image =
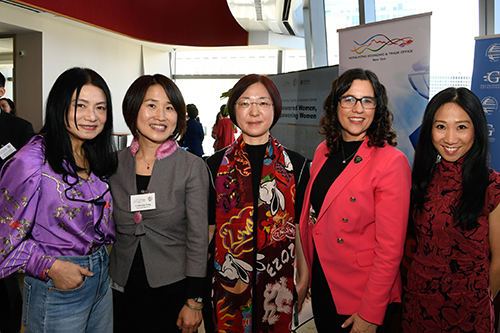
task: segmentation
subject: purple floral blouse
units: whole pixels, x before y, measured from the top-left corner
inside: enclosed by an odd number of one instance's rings
[[[92,173],[87,180],[68,177],[67,182],[63,180],[61,175],[54,172],[44,157],[45,141],[43,135],[36,135],[13,158],[6,163],[0,173],[0,279],[16,272],[21,272],[43,280],[48,280],[47,272],[58,256],[81,256],[93,254],[104,244],[109,244],[115,242],[115,227],[112,215],[112,201],[108,184]]]

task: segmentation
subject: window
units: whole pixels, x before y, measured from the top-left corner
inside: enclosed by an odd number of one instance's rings
[[[445,86],[463,86],[470,87],[473,64],[474,48],[474,39],[479,33],[479,1],[465,0],[375,0],[376,20],[378,21],[419,14],[428,12],[432,12],[431,21],[430,90],[431,97]],[[327,28],[328,55],[329,65],[335,65],[339,63],[339,50],[337,29],[345,28],[357,24],[352,21],[345,20],[346,14],[358,11],[358,0],[325,0],[325,12]],[[499,9],[500,5],[494,7]],[[500,27],[496,31],[500,31]]]
[[[339,42],[337,30],[352,26],[359,25],[359,15],[358,0],[324,0],[325,6],[325,16],[326,30],[328,49],[328,61],[329,65],[335,65],[339,63]]]

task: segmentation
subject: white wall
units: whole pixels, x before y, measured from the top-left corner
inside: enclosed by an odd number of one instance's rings
[[[114,131],[118,133],[129,132],[121,112],[121,104],[125,93],[130,84],[146,70],[146,74],[161,73],[169,76],[168,52],[165,47],[143,42],[105,31],[47,13],[36,13],[9,5],[0,3],[0,22],[31,30],[42,32],[42,94],[44,103],[54,81],[63,71],[71,67],[79,66],[92,68],[102,75],[111,89],[114,112]],[[142,45],[147,45],[147,57],[143,57]],[[12,32],[8,31],[3,33],[7,34]]]

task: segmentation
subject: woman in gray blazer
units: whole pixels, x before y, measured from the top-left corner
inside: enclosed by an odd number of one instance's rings
[[[110,256],[110,274],[113,280],[114,298],[114,322],[115,332],[195,332],[201,323],[203,280],[206,273],[206,264],[208,240],[207,210],[208,190],[208,176],[202,159],[177,147],[176,138],[186,130],[185,112],[186,108],[180,91],[172,81],[161,74],[140,76],[130,87],[124,97],[123,108],[124,119],[134,136],[132,144],[118,153],[119,166],[117,172],[110,180],[111,190],[115,205],[116,241]]]

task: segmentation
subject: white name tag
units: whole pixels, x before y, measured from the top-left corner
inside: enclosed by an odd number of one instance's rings
[[[131,195],[130,198],[130,202],[131,212],[150,210],[156,209],[155,194],[156,193],[146,193],[144,194]]]
[[[12,153],[16,152],[16,148],[10,143],[9,143],[1,148],[0,149],[0,157],[3,161],[4,160],[9,157]]]

